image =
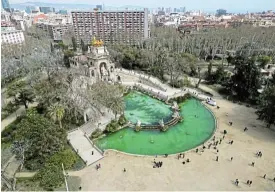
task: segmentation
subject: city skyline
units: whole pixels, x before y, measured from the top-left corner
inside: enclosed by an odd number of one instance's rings
[[[163,0],[153,0],[149,1],[143,0],[138,1],[138,4],[136,1],[118,0],[114,2],[113,0],[94,1],[92,2],[88,0],[77,1],[75,0],[18,0],[10,0],[10,3],[13,4],[31,2],[55,3],[58,4],[92,4],[90,5],[104,4],[107,6],[137,6],[150,8],[165,7],[185,7],[189,10],[215,11],[220,8],[225,9],[229,12],[248,12],[246,11],[252,12],[268,10],[275,10],[275,0],[269,0],[259,1],[251,3],[251,1],[247,0],[241,0],[243,1],[235,0],[230,1],[226,0],[186,0],[184,1],[172,0],[168,2]]]

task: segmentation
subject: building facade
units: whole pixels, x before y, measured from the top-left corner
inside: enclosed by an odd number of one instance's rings
[[[148,21],[148,10],[144,9],[143,11],[131,11],[127,10],[123,11],[93,11],[87,12],[73,11],[72,13],[74,32],[78,44],[80,44],[81,38],[87,45],[94,36],[98,39],[102,39],[106,44],[113,43],[119,43],[134,44],[136,40],[142,39],[150,37],[150,33]]]
[[[20,44],[24,42],[25,40],[24,35],[22,30],[17,30],[13,27],[1,27],[1,44]]]
[[[36,27],[37,27],[49,33],[49,34],[53,40],[58,41],[62,40],[62,38],[66,32],[71,31],[72,31],[72,26],[73,25],[69,24],[53,23],[39,22],[37,24],[36,22]]]
[[[40,11],[41,12],[46,14],[49,13],[54,13],[55,12],[55,8],[49,7],[39,7]]]
[[[6,11],[11,12],[10,7],[9,0],[1,0],[2,6],[2,8]]]

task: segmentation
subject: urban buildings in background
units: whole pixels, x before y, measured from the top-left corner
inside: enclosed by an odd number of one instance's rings
[[[74,32],[78,45],[81,41],[81,38],[85,43],[89,43],[93,37],[100,39],[107,43],[122,43],[131,44],[135,42],[135,40],[142,39],[150,37],[150,32],[148,20],[148,11],[149,10],[145,9],[141,11],[132,10],[134,11],[127,10],[121,11],[82,11],[73,11],[72,14]]]
[[[19,44],[23,43],[25,39],[24,36],[23,31],[21,30],[16,30],[15,27],[9,27],[11,26],[2,27],[1,25],[1,44]]]
[[[49,13],[55,13],[55,8],[49,7],[39,7],[40,11],[41,12],[46,14]]]
[[[10,7],[9,0],[1,0],[2,7],[5,11],[10,12],[11,11]]]
[[[96,7],[97,9],[102,11],[103,9],[102,5],[96,5]]]
[[[81,40],[88,44],[93,37],[100,39],[107,43],[134,43],[136,40],[150,37],[150,26],[165,27],[173,27],[184,33],[191,33],[202,30],[206,30],[213,28],[223,28],[240,26],[245,25],[251,25],[255,27],[275,27],[275,13],[270,10],[258,13],[234,14],[224,13],[220,15],[205,13],[202,10],[194,11],[187,10],[185,6],[179,6],[174,8],[170,7],[161,7],[150,9],[134,10],[134,8],[121,10],[105,10],[105,6],[98,4],[89,8],[95,11],[72,11],[64,9],[57,9],[53,6],[28,6],[24,7],[25,11],[14,10],[9,4],[8,0],[2,0],[1,21],[1,31],[5,32],[7,27],[14,27],[18,31],[24,31],[33,25],[46,31],[54,41],[59,41],[63,39],[64,35],[69,34],[74,34],[79,44]],[[10,40],[4,42],[19,42]],[[9,39],[10,36],[5,38]]]

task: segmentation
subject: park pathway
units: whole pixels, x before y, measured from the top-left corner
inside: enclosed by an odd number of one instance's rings
[[[3,120],[1,122],[1,132],[10,124],[15,121],[18,116],[20,116],[25,113],[26,110],[24,106],[21,106],[17,111],[13,113]],[[35,107],[39,104],[36,102],[29,104],[29,108],[34,107]]]

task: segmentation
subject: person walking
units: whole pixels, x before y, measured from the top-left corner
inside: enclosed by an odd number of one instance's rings
[[[123,172],[126,172],[126,169],[124,168]]]
[[[235,181],[235,185],[238,186],[239,182],[239,180],[237,178]]]
[[[251,186],[252,182],[253,181],[250,181],[249,186]]]
[[[218,162],[219,157],[217,155],[216,160]]]
[[[264,174],[263,178],[265,179],[266,178],[266,174]]]
[[[247,185],[249,185],[250,181],[251,180],[247,180]]]
[[[94,151],[92,151],[92,156],[94,153]]]
[[[231,162],[233,159],[233,157],[231,157]]]
[[[255,162],[252,162],[251,166],[252,165],[254,168]]]

